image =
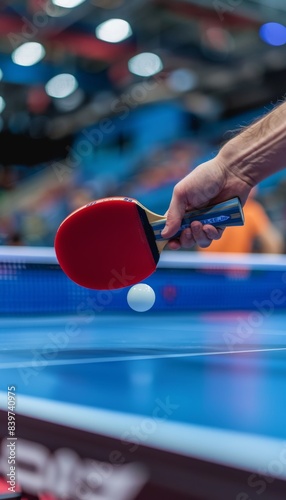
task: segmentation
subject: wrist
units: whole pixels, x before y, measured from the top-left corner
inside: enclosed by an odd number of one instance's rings
[[[218,160],[220,164],[224,166],[225,170],[230,174],[237,178],[241,181],[246,184],[251,188],[255,186],[259,182],[256,170],[257,164],[253,159],[252,151],[244,148],[241,148],[237,141],[233,139],[223,146],[223,148],[219,151],[218,156]]]

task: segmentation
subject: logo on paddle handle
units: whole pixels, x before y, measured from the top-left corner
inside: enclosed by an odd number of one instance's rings
[[[208,224],[216,224],[223,223],[231,218],[230,217],[230,216],[221,215],[221,216],[214,217],[201,220],[200,221],[203,225]],[[190,220],[186,223],[181,225],[181,230],[188,228],[190,224]]]
[[[203,220],[201,220],[202,224],[216,224],[218,223],[228,221],[226,220],[230,219],[230,216],[226,216],[222,215],[223,216],[219,216],[211,218],[210,218]]]

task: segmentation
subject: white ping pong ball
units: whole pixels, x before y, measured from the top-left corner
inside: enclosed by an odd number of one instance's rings
[[[155,298],[156,298],[154,290],[147,284],[141,283],[142,284],[137,284],[130,288],[127,295],[127,301],[130,308],[137,312],[145,312],[152,308],[155,302]]]

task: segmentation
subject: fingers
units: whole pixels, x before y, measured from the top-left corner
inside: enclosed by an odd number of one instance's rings
[[[174,188],[173,194],[169,208],[167,214],[167,219],[166,224],[161,234],[166,239],[170,238],[180,229],[180,225],[186,211],[186,202],[182,190],[179,184]]]
[[[191,225],[192,235],[193,233],[193,238],[198,246],[202,248],[207,248],[211,244],[213,240],[217,240],[220,239],[225,229],[219,227],[215,227],[208,224],[203,226],[199,221],[194,221]]]
[[[189,228],[183,231],[180,237],[180,240],[170,240],[166,248],[172,250],[176,250],[180,248],[190,249],[196,245],[202,248],[206,248],[211,245],[212,241],[220,239],[225,229],[216,227],[209,225],[203,225],[198,221],[194,221]]]
[[[172,250],[176,250],[180,248],[183,248],[188,249],[193,247],[196,243],[193,237],[192,233],[191,228],[187,228],[187,229],[183,231],[181,235],[179,241],[178,239],[174,240],[170,240],[166,247],[168,249]]]
[[[164,248],[168,250],[177,250],[181,248],[181,244],[179,240],[170,240],[166,246]]]

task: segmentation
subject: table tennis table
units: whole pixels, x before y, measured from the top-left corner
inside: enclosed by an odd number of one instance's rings
[[[1,372],[0,401],[0,493],[13,495],[13,478],[23,498],[44,500],[85,499],[123,500],[172,499],[283,500],[286,494],[286,257],[282,255],[209,255],[192,252],[163,252],[156,272],[146,280],[156,293],[155,306],[146,313],[138,313],[130,309],[126,301],[127,289],[104,292],[83,288],[70,281],[59,268],[53,248],[1,247],[0,252],[0,368]]]

